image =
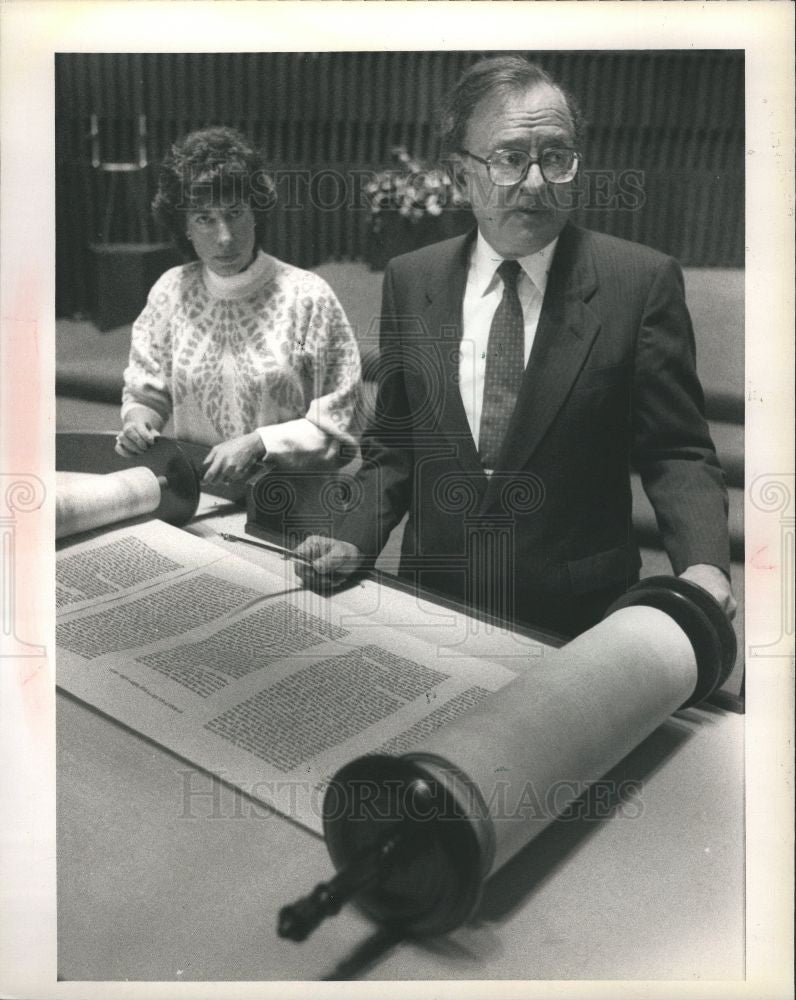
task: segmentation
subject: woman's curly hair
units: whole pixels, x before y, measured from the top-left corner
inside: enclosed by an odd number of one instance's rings
[[[186,234],[186,212],[192,209],[214,205],[228,205],[242,202],[251,206],[255,219],[255,240],[258,247],[263,247],[267,213],[275,199],[273,182],[266,170],[264,160],[241,132],[225,126],[213,126],[194,131],[175,143],[161,165],[157,192],[153,200],[152,209],[155,218],[167,228],[178,247],[187,257],[196,259],[196,254]]]

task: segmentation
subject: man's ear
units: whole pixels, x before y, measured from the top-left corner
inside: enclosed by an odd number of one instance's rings
[[[469,202],[469,196],[468,173],[465,164],[465,160],[460,154],[453,152],[446,157],[444,163],[452,182],[458,193],[465,201]]]

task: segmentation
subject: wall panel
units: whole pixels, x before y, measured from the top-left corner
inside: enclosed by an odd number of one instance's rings
[[[59,54],[56,58],[56,189],[57,307],[60,315],[88,311],[91,299],[91,242],[100,241],[111,182],[91,165],[90,115],[99,116],[101,159],[116,162],[136,159],[138,115],[146,115],[150,166],[137,178],[118,176],[108,238],[124,243],[163,238],[140,206],[152,199],[157,164],[175,138],[201,125],[222,122],[240,127],[265,149],[275,170],[336,170],[343,174],[389,165],[391,146],[406,145],[417,157],[436,157],[436,119],[440,96],[479,54],[468,52],[317,53],[131,54]],[[657,246],[691,266],[742,266],[744,257],[744,53],[717,50],[705,52],[528,52],[565,83],[580,101],[590,123],[585,165],[588,171],[641,171],[643,176],[644,201],[632,208],[591,206],[577,214],[583,224]],[[362,258],[366,249],[368,210],[358,205],[356,185],[352,183],[349,197],[333,208],[314,205],[305,197],[301,212],[280,204],[273,211],[271,251],[304,267],[332,258]]]

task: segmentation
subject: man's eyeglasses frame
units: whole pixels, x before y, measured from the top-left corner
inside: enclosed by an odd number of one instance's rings
[[[569,183],[577,174],[582,154],[577,150],[570,147],[557,146],[544,148],[538,157],[533,157],[521,150],[507,149],[499,149],[489,158],[483,158],[462,147],[459,152],[472,158],[486,166],[490,180],[495,186],[508,187],[524,182],[532,165],[538,165],[543,178],[547,183],[554,184]],[[527,163],[516,180],[496,180],[493,174],[493,161],[499,154],[514,153],[526,159]],[[573,163],[567,176],[559,178],[548,177],[543,163],[545,155],[553,152],[565,152],[573,156]]]

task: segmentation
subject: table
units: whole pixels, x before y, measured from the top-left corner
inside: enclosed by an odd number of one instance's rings
[[[739,979],[744,971],[743,717],[710,705],[676,713],[582,800],[573,816],[556,821],[487,884],[478,914],[471,923],[444,938],[427,941],[393,941],[350,906],[300,945],[276,937],[277,911],[332,873],[323,841],[154,744],[60,692],[57,699],[58,878],[58,972],[65,980],[271,980],[340,978],[415,979]],[[223,530],[242,530],[243,513],[222,518]],[[246,559],[259,557],[246,546]]]

